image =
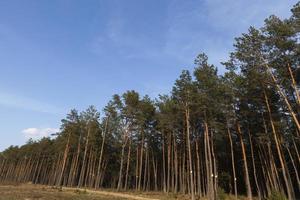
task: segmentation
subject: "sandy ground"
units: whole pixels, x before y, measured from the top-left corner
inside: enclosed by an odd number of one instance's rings
[[[89,193],[90,194],[96,194],[108,196],[117,197],[122,199],[126,198],[125,199],[144,200],[160,200],[158,199],[151,198],[145,197],[137,196],[129,194],[120,193],[114,192],[102,191],[88,190],[88,189],[86,190],[80,189],[80,191]],[[68,191],[78,191],[78,188],[77,190],[73,188],[63,188],[63,190]]]
[[[123,193],[121,192],[93,190],[72,188],[63,188],[61,189],[53,187],[47,186],[27,184],[23,184],[19,185],[0,185],[0,200],[124,200],[128,199],[139,200],[160,200],[183,199],[187,199],[183,197],[174,197],[163,195],[160,193],[135,193],[129,192]]]

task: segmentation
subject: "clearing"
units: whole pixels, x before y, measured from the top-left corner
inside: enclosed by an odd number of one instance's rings
[[[148,193],[144,193],[126,192],[122,193],[106,190],[90,190],[71,188],[62,188],[62,189],[54,187],[48,186],[28,184],[21,184],[19,185],[0,185],[0,200],[124,200],[128,199],[137,200],[160,200],[183,199],[189,199],[185,196],[171,196],[167,196],[161,193],[155,193],[154,192]]]

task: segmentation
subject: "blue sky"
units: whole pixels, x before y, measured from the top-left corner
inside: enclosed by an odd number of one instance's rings
[[[21,145],[30,137],[37,138],[48,135],[59,128],[61,120],[71,108],[84,109],[89,105],[95,105],[100,111],[113,94],[133,89],[153,97],[169,91],[182,69],[193,69],[193,60],[198,53],[203,52],[208,54],[210,62],[218,66],[220,72],[225,71],[219,63],[226,60],[228,53],[232,48],[233,38],[246,31],[250,25],[261,26],[266,17],[273,14],[283,18],[290,16],[290,8],[298,1],[290,0],[156,0],[54,0],[49,1],[31,0],[1,0],[0,5],[0,151],[11,145]]]

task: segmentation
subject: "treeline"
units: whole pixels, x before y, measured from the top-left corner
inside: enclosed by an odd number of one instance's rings
[[[292,8],[292,17],[282,20],[275,16],[269,17],[261,29],[250,27],[248,32],[235,39],[234,48],[227,63],[223,63],[227,70],[223,75],[218,75],[216,67],[208,63],[206,54],[199,54],[195,60],[195,67],[192,73],[185,69],[176,81],[170,94],[161,96],[153,101],[147,96],[141,97],[136,91],[128,91],[121,95],[114,95],[100,114],[93,106],[82,112],[73,109],[62,122],[60,130],[54,139],[44,138],[38,141],[31,141],[20,147],[12,146],[0,154],[0,182],[30,182],[41,184],[75,187],[102,188],[114,188],[118,190],[157,191],[190,194],[193,200],[198,196],[216,199],[220,188],[233,195],[246,194],[250,200],[255,196],[262,200],[275,193],[285,195],[289,200],[299,198],[300,181],[299,177],[300,161],[299,151],[300,139],[300,98],[299,93],[300,71],[300,2]]]

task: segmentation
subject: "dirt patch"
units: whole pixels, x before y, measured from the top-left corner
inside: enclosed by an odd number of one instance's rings
[[[113,192],[102,191],[88,190],[84,190],[80,189],[80,190],[85,191],[88,193],[104,195],[108,196],[112,196],[122,198],[138,200],[160,200],[158,199],[150,198],[137,196],[128,194]],[[74,190],[76,189],[70,188],[62,188],[65,190]]]
[[[84,189],[70,188],[65,188],[67,187],[60,188],[48,186],[28,184],[16,185],[10,184],[12,185],[0,185],[0,200],[123,200],[127,199],[138,200],[161,200],[167,198],[156,198],[160,194],[155,194],[155,198],[141,196],[146,194],[121,193],[112,191],[104,191]]]

